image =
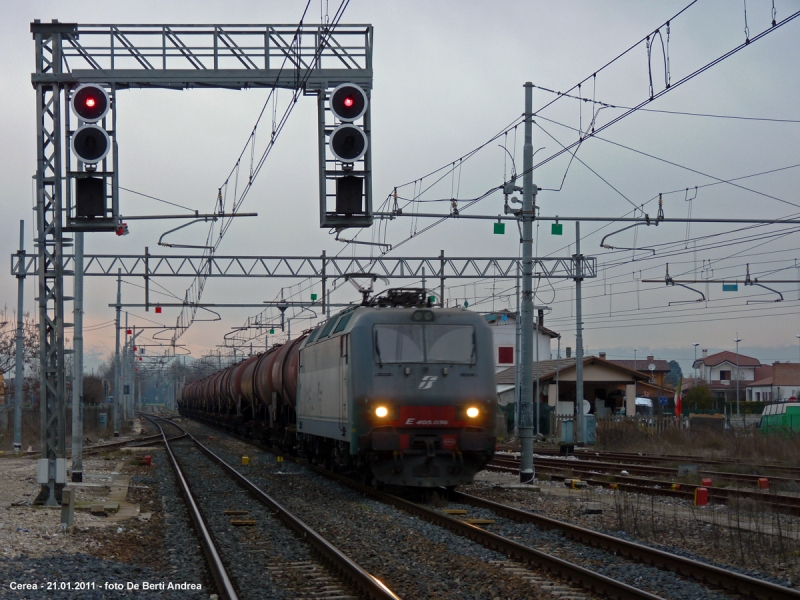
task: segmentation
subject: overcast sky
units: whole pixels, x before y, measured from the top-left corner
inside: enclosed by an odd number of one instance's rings
[[[655,94],[664,89],[664,26],[649,62],[644,43],[605,70],[597,70],[678,13],[689,2],[394,2],[351,0],[342,22],[374,24],[374,86],[372,97],[374,194],[377,206],[397,187],[459,159],[519,118],[524,108],[524,82],[562,92],[597,72],[597,78],[581,86],[580,96],[616,106],[635,106],[648,98],[651,74]],[[567,154],[535,170],[534,180],[543,190],[537,200],[541,216],[630,217],[636,205],[655,218],[660,192],[666,217],[785,218],[800,213],[800,112],[796,106],[800,90],[800,22],[797,18],[648,105],[647,109],[766,119],[749,120],[638,111],[581,145],[573,162]],[[753,277],[798,280],[798,226],[661,225],[631,229],[607,239],[607,245],[638,250],[612,251],[599,247],[603,236],[625,225],[583,222],[582,252],[598,257],[601,277],[584,285],[585,344],[590,352],[608,351],[611,358],[633,358],[633,349],[688,364],[695,341],[710,351],[735,350],[734,337],[742,338],[741,350],[765,361],[799,359],[798,283],[769,285],[783,294],[784,301],[746,305],[748,300],[776,300],[777,293],[740,285],[737,293],[722,293],[721,284],[695,284],[709,302],[673,304],[700,297],[692,290],[636,281],[663,278],[667,262],[673,278],[743,278],[748,262]],[[213,210],[217,192],[230,171],[268,95],[268,90],[131,90],[118,93],[119,178],[121,186],[204,212]],[[306,2],[262,2],[48,2],[7,3],[0,27],[2,99],[0,126],[5,149],[0,169],[2,218],[0,257],[7,257],[17,249],[19,219],[26,219],[27,251],[32,251],[32,179],[35,169],[35,95],[30,83],[35,51],[28,25],[33,19],[112,24],[211,23],[297,24]],[[217,253],[260,255],[370,254],[369,246],[344,247],[318,225],[315,97],[301,97],[243,207],[260,215],[234,223]],[[669,24],[668,59],[672,84],[745,42],[745,17],[742,2],[701,0]],[[491,221],[447,221],[392,250],[390,256],[516,256],[520,248],[515,226],[508,224],[505,235],[493,235]],[[502,184],[512,171],[509,156],[494,141],[421,196],[422,200],[475,198]],[[534,139],[538,162],[577,140],[601,105],[563,98],[537,115]],[[101,327],[113,318],[115,282],[93,277],[86,284],[86,326],[101,326],[86,333],[87,367],[112,350],[114,327]],[[206,287],[205,302],[259,302],[285,294],[306,301],[320,287],[285,281],[215,279]],[[131,222],[131,235],[87,234],[86,253],[186,252],[156,248],[159,236],[177,222]],[[488,311],[516,307],[512,282],[498,280],[465,285],[449,281],[447,299]],[[539,285],[536,303],[553,307],[545,322],[563,335],[562,346],[574,346],[575,328],[572,283],[553,281]],[[224,334],[258,310],[224,310],[222,321],[196,324],[180,339],[196,357],[221,344]],[[563,236],[551,235],[549,221],[536,226],[536,255],[562,256],[574,251],[575,224],[565,221]],[[122,191],[123,215],[174,213],[179,209]],[[747,2],[747,24],[751,39],[771,26],[772,1]],[[430,222],[405,218],[389,223],[384,239],[395,246]],[[131,309],[130,323],[173,325],[178,309],[165,309],[162,315]],[[496,192],[466,211],[494,216],[502,212],[503,196]],[[521,126],[502,140],[521,172],[523,132]],[[16,280],[8,274],[0,279],[0,304],[16,304]],[[172,240],[199,244],[205,239],[206,225],[198,223]],[[123,301],[143,303],[142,282],[131,280],[123,286]],[[800,8],[799,3],[775,0],[778,22]],[[625,111],[606,107],[594,116],[599,127]],[[181,298],[190,280],[157,281]],[[342,286],[332,297],[337,302],[356,300],[355,289]],[[535,111],[555,98],[549,91],[534,90]],[[312,0],[306,23],[320,22],[320,1]],[[27,280],[26,309],[34,311],[34,279]],[[416,205],[424,212],[448,211],[446,202]],[[715,185],[708,184],[778,169],[782,171]],[[401,197],[413,197],[418,185],[399,188]],[[278,115],[291,93],[278,93]],[[310,321],[297,319],[292,330],[309,327]],[[376,233],[363,232],[358,239],[371,240]],[[327,2],[331,16],[340,3]]]

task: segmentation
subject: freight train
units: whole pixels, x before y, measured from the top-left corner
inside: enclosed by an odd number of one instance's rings
[[[391,484],[413,487],[455,486],[468,483],[491,460],[495,447],[496,391],[491,330],[480,315],[462,308],[432,308],[423,289],[393,289],[340,312],[300,337],[184,387],[179,402],[180,414],[214,423],[338,471],[355,473],[374,485]]]

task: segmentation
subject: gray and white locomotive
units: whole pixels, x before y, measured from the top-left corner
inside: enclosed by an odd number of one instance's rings
[[[377,483],[419,487],[452,486],[469,483],[493,456],[495,445],[496,392],[491,331],[480,315],[462,308],[445,309],[426,306],[424,290],[391,290],[356,307],[341,311],[304,336],[184,388],[180,404],[182,413],[225,423],[341,471],[357,471]]]

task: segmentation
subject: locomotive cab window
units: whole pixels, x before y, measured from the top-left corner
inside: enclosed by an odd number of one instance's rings
[[[470,325],[457,325],[423,324],[405,325],[382,324],[374,326],[374,358],[377,363],[424,363],[473,364],[475,360],[475,338],[474,327]]]
[[[316,327],[309,336],[308,340],[306,343],[307,345],[311,343],[315,340],[317,334],[320,330],[322,328],[318,327]]]
[[[317,339],[320,340],[328,335],[332,329],[338,318],[335,317],[328,320],[328,321],[324,326]]]
[[[353,313],[349,313],[341,317],[336,327],[333,332],[335,334],[340,332],[344,330],[347,326],[351,318]]]

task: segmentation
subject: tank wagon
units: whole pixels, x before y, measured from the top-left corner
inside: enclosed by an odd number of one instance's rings
[[[469,483],[493,456],[495,445],[496,392],[491,331],[479,314],[461,308],[434,308],[426,304],[424,290],[390,290],[362,305],[343,310],[304,335],[184,387],[178,404],[181,414],[226,427],[341,472],[357,472],[368,482],[418,487],[453,486]]]

